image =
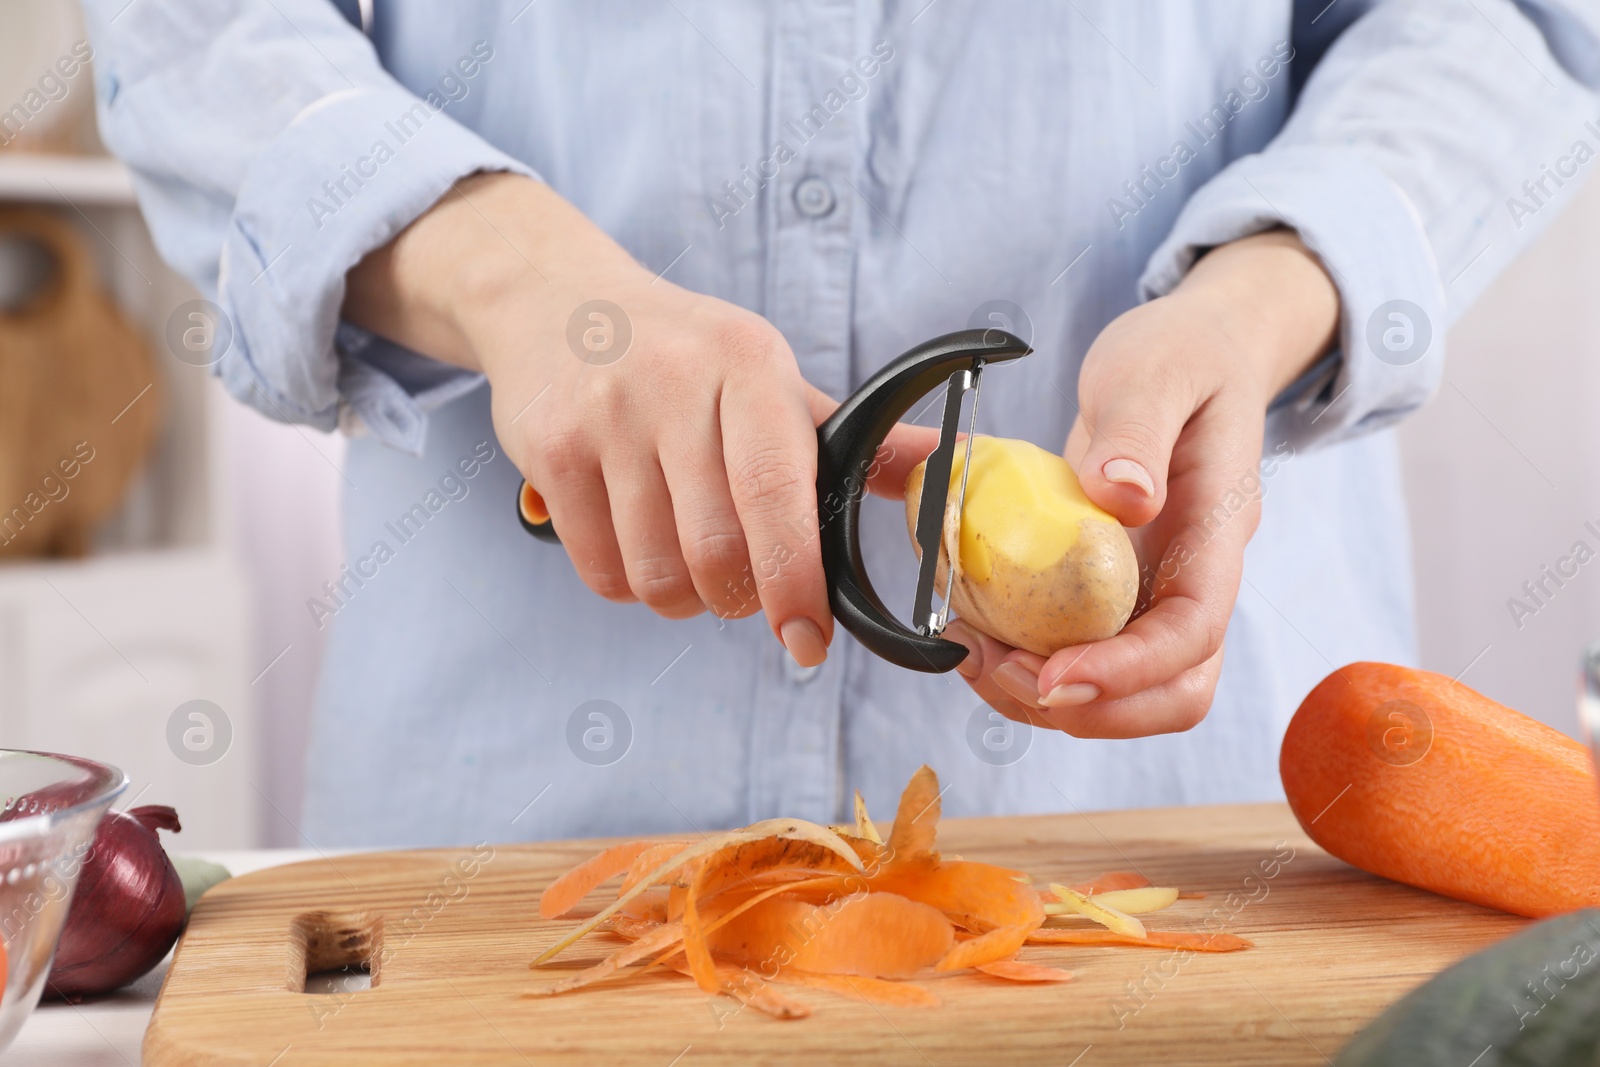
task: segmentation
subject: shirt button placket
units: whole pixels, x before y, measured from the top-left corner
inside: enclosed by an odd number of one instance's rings
[[[836,204],[836,198],[832,187],[824,178],[813,176],[801,180],[795,187],[793,198],[797,210],[804,218],[814,219],[824,218],[832,212]]]
[[[764,314],[788,339],[804,377],[823,391],[841,398],[849,392],[851,284],[854,270],[849,185],[855,164],[857,124],[865,120],[864,100],[851,100],[838,110],[828,109],[828,97],[855,60],[856,4],[848,0],[784,0],[775,6],[776,29],[770,138],[791,153],[774,178],[772,194],[763,199],[767,283]],[[776,642],[758,684],[750,786],[752,817],[799,816],[825,822],[835,817],[843,683],[847,674],[843,643],[837,635],[827,661],[819,667],[800,668]]]

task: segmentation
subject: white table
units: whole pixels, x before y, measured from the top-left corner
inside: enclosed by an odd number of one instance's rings
[[[119,993],[76,1006],[54,1001],[42,1002],[30,1016],[10,1048],[0,1055],[0,1065],[24,1067],[130,1067],[140,1062],[140,1047],[155,1004],[156,997],[170,961],[170,955],[150,973]],[[282,864],[317,858],[323,854],[309,850],[277,850],[189,853],[221,864],[235,875]]]

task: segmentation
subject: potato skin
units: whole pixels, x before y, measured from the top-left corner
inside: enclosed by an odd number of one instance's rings
[[[1086,518],[1079,523],[1077,541],[1054,567],[1036,573],[1004,556],[994,555],[990,580],[979,583],[958,574],[951,596],[952,613],[1008,645],[1046,657],[1065,647],[1115,636],[1127,622],[1136,604],[1139,577],[1137,560],[1126,531],[1119,524]],[[911,472],[906,485],[907,524],[913,543],[925,464],[920,464]],[[948,538],[942,538],[936,589],[942,593],[948,576]],[[956,506],[953,499],[947,502],[947,524]]]

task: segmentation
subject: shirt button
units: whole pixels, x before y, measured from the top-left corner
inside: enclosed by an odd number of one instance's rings
[[[819,664],[809,667],[801,667],[791,658],[785,655],[784,660],[786,674],[790,681],[797,684],[805,684],[814,679],[821,672],[823,664]]]
[[[824,217],[831,213],[836,204],[835,194],[830,184],[820,177],[809,177],[799,182],[794,189],[794,200],[797,209],[802,216],[813,219]]]

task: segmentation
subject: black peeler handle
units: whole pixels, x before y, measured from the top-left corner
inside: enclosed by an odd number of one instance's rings
[[[881,602],[866,571],[860,544],[860,505],[876,455],[891,429],[917,402],[946,384],[952,374],[982,364],[1006,362],[1030,353],[1030,346],[1008,332],[990,328],[965,330],[935,338],[908,351],[878,371],[854,393],[819,427],[818,492],[822,555],[834,617],[865,646],[881,658],[907,669],[939,674],[951,670],[967,656],[965,645],[920,634],[895,618]]]
[[[877,656],[907,669],[939,674],[953,669],[968,653],[964,645],[919,633],[899,621],[884,607],[866,571],[860,544],[860,504],[879,449],[896,423],[919,401],[946,384],[952,374],[984,364],[1012,361],[1032,351],[1026,343],[1006,331],[989,328],[959,331],[924,342],[883,367],[858,389],[818,429],[818,494],[821,552],[834,618]],[[531,535],[551,543],[560,542],[537,494],[524,482],[518,490],[518,520]]]

